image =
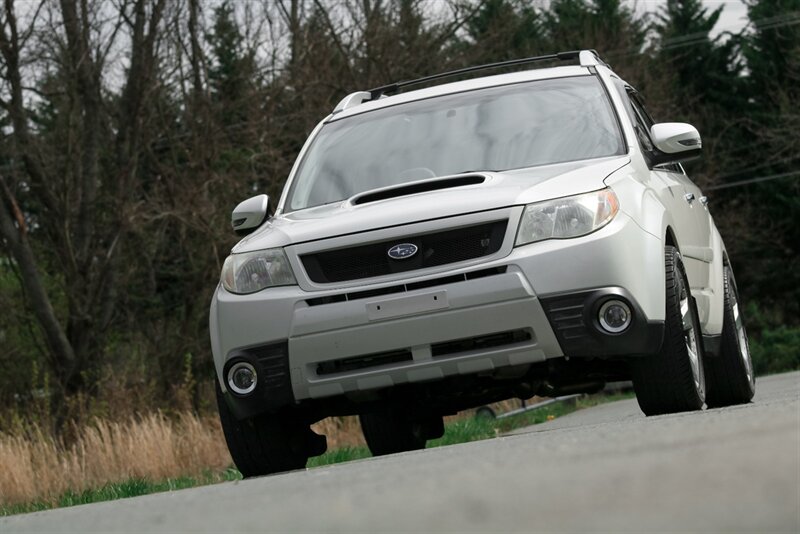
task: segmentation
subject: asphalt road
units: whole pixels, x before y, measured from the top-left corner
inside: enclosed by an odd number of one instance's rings
[[[633,400],[599,406],[493,440],[427,450],[256,479],[0,519],[0,532],[95,531],[173,532],[177,531],[384,532],[446,532],[587,531],[800,532],[800,372],[760,379],[754,404],[685,414],[644,418]]]

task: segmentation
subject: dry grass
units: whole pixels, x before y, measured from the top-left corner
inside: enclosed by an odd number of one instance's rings
[[[232,464],[217,417],[201,417],[186,413],[173,420],[157,413],[141,417],[133,417],[123,422],[111,422],[99,419],[90,424],[75,430],[75,439],[68,445],[35,428],[24,435],[12,436],[0,434],[0,504],[5,505],[35,501],[47,501],[55,499],[68,490],[78,492],[133,478],[160,480],[182,476],[195,476],[211,470],[221,470]]]
[[[135,478],[156,481],[181,477],[195,477],[221,471],[232,465],[217,415],[199,416],[188,410],[175,417],[169,418],[160,413],[131,417],[115,422],[98,417],[89,423],[69,429],[69,442],[55,437],[35,426],[12,435],[0,432],[0,507],[36,501],[53,502],[67,491],[78,493]],[[313,430],[328,437],[328,450],[365,445],[357,417],[338,417],[326,419],[313,425]],[[500,413],[518,407],[518,402],[507,401],[491,406]],[[469,411],[448,418],[448,422],[470,416]]]
[[[0,507],[36,501],[52,502],[69,490],[76,493],[136,478],[157,481],[180,477],[192,477],[223,470],[232,465],[217,415],[199,416],[187,411],[172,419],[157,412],[141,417],[133,416],[118,422],[98,418],[87,424],[67,432],[71,437],[68,443],[52,436],[37,426],[14,435],[0,433]],[[313,426],[314,430],[327,436],[329,450],[365,444],[357,417],[327,418]]]
[[[328,450],[334,450],[343,447],[354,447],[366,445],[365,443],[358,418],[354,416],[348,416],[346,417],[333,417],[327,418],[313,425],[312,428],[317,434],[327,435]]]

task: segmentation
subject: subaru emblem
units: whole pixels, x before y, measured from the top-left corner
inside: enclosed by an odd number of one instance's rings
[[[417,246],[411,243],[400,243],[390,248],[387,253],[389,257],[396,260],[400,260],[410,258],[416,254],[418,250]]]

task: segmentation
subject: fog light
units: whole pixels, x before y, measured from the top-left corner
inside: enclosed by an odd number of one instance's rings
[[[228,385],[231,390],[238,395],[246,395],[253,392],[257,384],[257,375],[253,366],[246,362],[238,362],[231,367],[228,372]]]
[[[623,331],[630,325],[632,318],[631,310],[627,304],[619,300],[609,300],[601,306],[598,316],[599,322],[603,329],[612,333],[618,333]]]

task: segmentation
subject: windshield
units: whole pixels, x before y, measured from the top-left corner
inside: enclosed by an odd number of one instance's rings
[[[622,154],[624,150],[618,126],[609,102],[599,80],[594,75],[543,80],[476,90],[402,104],[349,117],[324,125],[313,142],[299,168],[286,202],[286,212],[343,200],[361,192],[423,179],[480,170],[498,171]]]

